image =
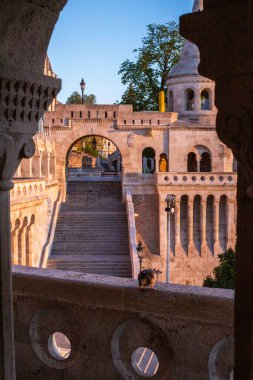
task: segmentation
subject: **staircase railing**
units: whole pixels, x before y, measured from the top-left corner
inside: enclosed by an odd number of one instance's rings
[[[132,268],[132,276],[135,280],[136,279],[138,278],[139,270],[139,264],[137,251],[136,246],[137,246],[136,235],[136,228],[134,212],[134,206],[133,204],[131,191],[128,190],[126,193],[126,204],[128,223],[129,244]]]

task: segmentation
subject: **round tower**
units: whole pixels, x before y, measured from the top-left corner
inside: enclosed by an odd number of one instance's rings
[[[185,40],[181,58],[169,75],[167,82],[168,92],[168,112],[176,112],[179,114],[179,118],[204,125],[215,125],[215,121],[217,112],[214,102],[214,93],[215,83],[211,80],[200,75],[198,71],[198,66],[200,62],[200,54],[197,46],[186,40]],[[203,0],[194,0],[193,12],[203,11]]]

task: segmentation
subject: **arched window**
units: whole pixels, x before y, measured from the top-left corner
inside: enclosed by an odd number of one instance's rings
[[[187,171],[190,172],[197,172],[197,161],[196,154],[192,152],[188,154],[187,159]]]
[[[209,89],[204,89],[201,93],[200,101],[201,103],[201,110],[211,110],[211,93]]]
[[[164,153],[163,152],[160,156],[159,165],[159,172],[167,172],[168,170],[168,162],[167,155]]]
[[[174,96],[172,91],[169,91],[168,102],[168,111],[170,112],[174,112]]]
[[[187,91],[186,89],[186,110],[189,111],[193,111],[195,108],[194,99],[195,101],[195,95],[193,90],[192,89],[188,89]]]
[[[209,153],[208,152],[204,152],[201,154],[200,167],[200,172],[211,172],[212,168],[211,167],[211,158]]]
[[[154,173],[156,168],[155,155],[155,151],[153,148],[149,147],[148,147],[144,149],[142,153],[142,172],[145,173]]]

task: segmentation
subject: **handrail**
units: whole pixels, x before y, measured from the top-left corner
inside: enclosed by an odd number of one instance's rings
[[[128,223],[129,243],[131,260],[132,268],[132,276],[135,280],[136,279],[138,278],[139,270],[139,264],[137,250],[136,231],[136,227],[134,213],[134,206],[133,204],[131,191],[128,190],[126,193],[126,204]]]

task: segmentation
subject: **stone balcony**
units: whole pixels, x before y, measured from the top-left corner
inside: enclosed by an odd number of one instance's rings
[[[158,185],[185,185],[183,186],[191,185],[214,186],[235,186],[237,182],[237,173],[226,173],[222,172],[218,173],[205,173],[201,172],[193,173],[185,172],[187,173],[156,173],[156,180]]]
[[[232,187],[236,186],[237,180],[237,173],[212,172],[208,173],[200,172],[193,173],[185,172],[178,173],[168,172],[160,172],[158,173],[150,174],[128,173],[124,174],[123,183],[124,185],[147,184],[151,185],[180,186],[203,186],[208,187],[217,186]]]
[[[62,379],[111,380],[135,380],[150,377],[154,379],[186,380],[227,379],[232,378],[233,360],[233,325],[234,291],[160,284],[152,291],[139,289],[136,280],[90,275],[71,272],[43,270],[21,267],[14,267],[13,283],[14,287],[14,302],[17,379],[58,380]],[[159,362],[158,371],[154,376],[145,374],[138,369],[133,352],[140,347],[146,347],[155,353]],[[69,340],[71,347],[70,355],[57,356],[53,350],[51,337],[56,332],[64,334]]]
[[[39,199],[45,198],[45,194],[46,182],[45,178],[14,178],[14,188],[11,190],[10,195],[11,205],[27,202],[30,200]]]

